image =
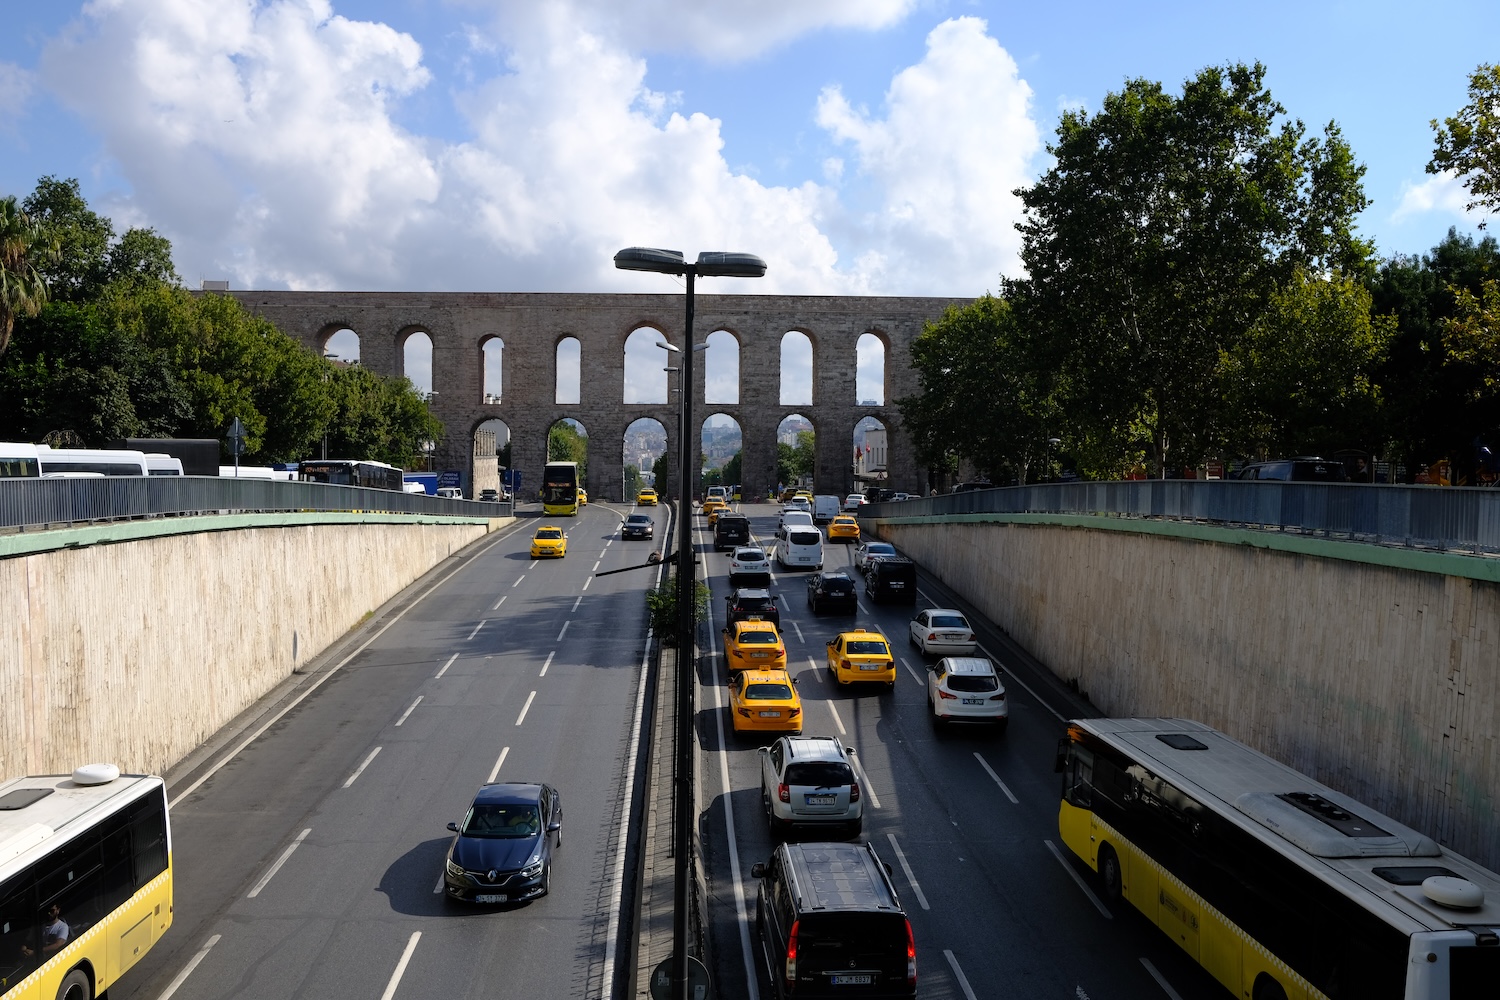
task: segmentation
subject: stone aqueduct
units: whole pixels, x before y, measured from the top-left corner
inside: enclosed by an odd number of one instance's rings
[[[406,339],[425,332],[432,342],[433,411],[446,427],[434,459],[442,467],[471,469],[473,434],[482,422],[497,417],[511,430],[511,464],[522,473],[525,492],[540,484],[548,430],[556,421],[570,417],[583,424],[589,438],[588,487],[596,498],[620,498],[623,489],[622,444],[627,426],[646,416],[666,428],[668,456],[678,455],[677,403],[624,403],[625,342],[632,332],[647,326],[681,348],[685,307],[683,295],[559,293],[435,293],[247,291],[232,293],[246,306],[320,354],[332,334],[347,327],[360,337],[360,364],[382,374],[402,374]],[[917,464],[894,402],[918,391],[908,349],[926,322],[969,300],[938,298],[697,294],[695,301],[695,341],[722,329],[739,344],[739,402],[705,404],[704,365],[695,371],[694,425],[717,413],[737,420],[743,439],[742,483],[752,495],[776,484],[776,428],[787,415],[802,414],[815,425],[816,489],[842,494],[853,489],[852,438],[855,425],[867,415],[880,419],[888,430],[888,486],[894,490],[923,491],[927,475]],[[789,331],[807,335],[813,354],[811,406],[780,403],[781,341]],[[857,342],[863,334],[874,334],[885,346],[883,406],[862,406],[856,394]],[[580,403],[556,403],[557,344],[570,336],[580,341]],[[483,344],[497,336],[504,344],[503,390],[497,401],[487,403],[483,384]],[[694,468],[701,462],[698,426],[690,429]],[[669,490],[677,492],[675,460]]]

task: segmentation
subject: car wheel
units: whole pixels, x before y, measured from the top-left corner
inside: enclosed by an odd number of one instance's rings
[[[846,835],[849,840],[861,836],[862,832],[862,818],[851,821],[847,824]]]
[[[1103,884],[1104,894],[1108,902],[1117,903],[1122,895],[1122,874],[1117,855],[1111,846],[1106,844],[1101,846],[1098,852],[1098,871]]]
[[[886,693],[894,692],[896,685],[895,681],[891,681],[886,683]]]
[[[550,860],[544,868],[542,880],[542,891],[539,896],[544,896],[550,894]]]
[[[69,972],[60,985],[57,994],[58,1000],[91,1000],[93,995],[91,981],[85,972],[81,969],[75,968]]]

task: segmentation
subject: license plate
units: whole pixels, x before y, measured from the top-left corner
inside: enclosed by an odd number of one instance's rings
[[[481,903],[503,903],[508,901],[507,895],[501,894],[478,894],[475,898],[476,902]]]
[[[768,652],[753,652],[750,654],[752,658],[769,658],[771,654]]]
[[[871,985],[874,977],[870,974],[844,974],[830,976],[832,985]]]
[[[900,589],[904,588],[904,581],[889,581],[888,586],[892,589]]]
[[[782,714],[778,711],[760,711],[759,716],[763,718],[780,718]]]
[[[861,670],[871,671],[884,669],[882,664],[861,664],[860,667]]]
[[[961,703],[964,705],[980,705],[984,704],[984,699],[974,698],[964,698]]]
[[[965,640],[966,636],[962,634],[951,633],[941,634],[941,640],[947,642],[961,642]]]
[[[836,797],[832,795],[816,795],[806,794],[805,799],[807,805],[834,805],[836,802]]]

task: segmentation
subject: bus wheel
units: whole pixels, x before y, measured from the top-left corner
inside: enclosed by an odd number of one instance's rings
[[[60,985],[57,994],[57,1000],[91,1000],[93,995],[91,981],[83,969],[75,968],[69,972]]]
[[[1268,976],[1262,974],[1257,980],[1253,992],[1253,1000],[1287,1000],[1287,996],[1282,987]]]
[[[1112,847],[1106,844],[1100,847],[1098,854],[1098,870],[1102,879],[1105,896],[1109,902],[1116,903],[1120,900],[1122,893],[1122,878],[1120,866],[1117,856]]]

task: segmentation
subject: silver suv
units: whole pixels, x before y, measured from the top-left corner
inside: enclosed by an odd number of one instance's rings
[[[863,801],[850,759],[855,751],[833,738],[812,736],[786,736],[759,750],[762,774],[762,800],[772,837],[783,837],[794,827],[838,828],[847,839],[857,837],[862,831]]]

